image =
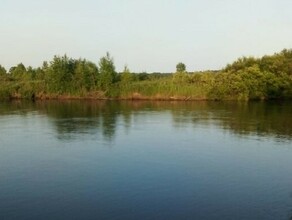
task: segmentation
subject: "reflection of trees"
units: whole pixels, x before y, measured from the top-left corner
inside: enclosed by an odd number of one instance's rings
[[[173,115],[174,125],[179,127],[185,123],[202,124],[212,123],[240,135],[254,134],[264,136],[273,136],[283,138],[292,138],[292,119],[291,115],[292,109],[292,102],[272,102],[209,102],[185,103],[183,108],[179,108],[172,111]]]
[[[147,114],[151,111],[160,112],[170,112],[173,119],[173,125],[176,127],[184,127],[188,125],[194,126],[198,125],[202,126],[212,124],[241,135],[254,134],[265,136],[271,136],[290,139],[292,138],[292,119],[291,115],[292,109],[292,103],[286,102],[185,102],[158,102],[136,101],[50,101],[27,102],[18,101],[10,103],[1,103],[0,108],[0,116],[15,113],[25,116],[34,111],[47,115],[56,130],[56,133],[60,139],[71,139],[77,137],[82,137],[86,138],[86,134],[98,136],[99,135],[109,140],[114,139],[118,124],[121,125],[129,132],[132,122],[133,116],[137,114],[138,118],[142,114]]]
[[[15,101],[0,102],[0,116],[5,115],[17,114],[20,115],[25,116],[35,110],[35,102],[30,101],[14,100]]]
[[[59,139],[65,139],[80,138],[88,134],[97,136],[100,135],[108,141],[111,141],[114,137],[116,132],[116,128],[119,120],[122,120],[125,129],[129,129],[131,122],[132,107],[128,102],[108,101],[73,101],[51,101],[37,102],[37,109],[51,118]]]
[[[199,102],[184,102],[175,104],[172,108],[172,113],[174,126],[179,127],[183,127],[188,124],[190,124],[190,123],[194,125],[198,124],[202,125],[206,125],[210,123],[210,119],[212,116],[212,112],[210,107],[208,103],[203,101],[201,102],[197,101]],[[176,107],[176,105],[178,105],[182,107],[180,108]]]
[[[65,101],[61,102],[57,101],[50,101],[46,102],[38,102],[38,109],[43,112],[51,118],[53,123],[56,128],[59,139],[71,139],[78,135],[78,139],[81,135],[91,134],[97,135],[101,133],[102,136],[110,140],[114,137],[115,131],[115,126],[117,118],[117,114],[111,110],[111,107],[104,102],[97,102],[75,101]]]
[[[119,108],[117,103],[111,102],[106,105],[103,105],[102,109],[101,107],[102,126],[103,136],[109,140],[115,135],[115,132],[117,124],[117,119],[120,113]]]
[[[224,128],[231,130],[237,133],[243,134],[254,133],[258,135],[267,136],[272,135],[277,137],[290,138],[292,137],[292,119],[291,115],[292,109],[292,103],[270,102],[269,103],[263,102],[257,102],[253,103],[248,103],[244,106],[240,106],[236,105],[232,106],[232,120],[226,119],[226,118],[221,122]]]

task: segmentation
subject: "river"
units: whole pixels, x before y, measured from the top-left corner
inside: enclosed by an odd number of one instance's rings
[[[156,219],[223,219],[227,220],[256,219],[273,220],[290,219],[292,215],[292,103],[280,101],[274,102],[168,102],[124,101],[41,101],[33,102],[16,101],[0,103],[0,219]]]

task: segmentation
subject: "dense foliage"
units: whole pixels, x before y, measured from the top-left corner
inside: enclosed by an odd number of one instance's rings
[[[185,72],[186,70],[186,65],[183,63],[181,62],[177,64],[176,67],[176,71],[179,72]]]
[[[292,50],[286,49],[273,55],[267,55],[261,58],[247,57],[243,57],[228,65],[223,69],[219,71],[187,72],[185,64],[181,63],[176,64],[176,73],[131,73],[126,65],[122,73],[116,72],[113,58],[108,53],[100,59],[98,65],[84,59],[76,59],[70,58],[66,55],[62,56],[55,56],[51,62],[44,61],[42,67],[34,68],[30,66],[27,67],[21,63],[12,67],[8,71],[0,65],[0,99],[23,98],[29,99],[70,98],[82,98],[105,99],[109,98],[132,99],[162,99],[171,100],[175,99],[186,100],[210,99],[214,100],[237,99],[235,100],[292,98]]]

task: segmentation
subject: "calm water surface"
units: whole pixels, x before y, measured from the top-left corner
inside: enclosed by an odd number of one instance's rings
[[[292,219],[292,103],[282,102],[221,103],[203,102],[86,102],[73,101],[62,102],[51,101],[30,103],[20,102],[0,103],[0,219],[162,219],[265,219]]]

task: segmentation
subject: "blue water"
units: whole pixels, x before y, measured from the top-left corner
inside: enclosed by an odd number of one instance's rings
[[[207,219],[291,219],[292,213],[292,103],[251,103],[165,102],[84,102],[80,101],[62,102],[46,102],[26,103],[22,102],[0,103],[0,219]]]

